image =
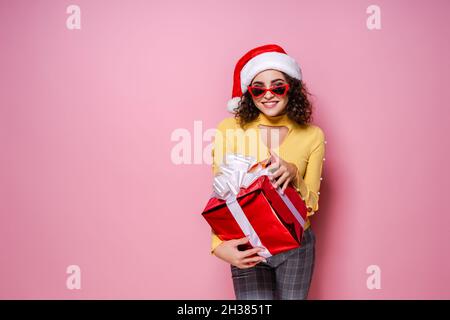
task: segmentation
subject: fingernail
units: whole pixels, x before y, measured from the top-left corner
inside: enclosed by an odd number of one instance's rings
[[[267,260],[266,259],[262,259],[263,262],[267,263]]]

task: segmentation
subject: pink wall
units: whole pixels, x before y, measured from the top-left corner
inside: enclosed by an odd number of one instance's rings
[[[278,43],[301,64],[306,83],[315,95],[315,123],[325,130],[327,147],[319,211],[312,221],[317,237],[317,258],[310,299],[450,298],[450,215],[446,201],[450,175],[448,146],[450,85],[449,2],[445,0],[423,1],[396,0],[288,1],[276,6],[273,1],[23,1],[0,1],[0,139],[1,155],[0,162],[0,298],[43,298],[234,299],[228,265],[209,255],[210,231],[200,214],[210,193],[211,169],[207,162],[175,165],[170,155],[177,142],[171,140],[172,133],[185,127],[192,136],[192,149],[202,150],[201,135],[228,115],[225,104],[230,97],[233,68],[238,58],[251,48],[268,43]],[[75,264],[81,267],[81,291],[66,288],[66,267]],[[67,7],[76,3],[81,9],[81,30],[66,29]],[[373,3],[381,7],[381,30],[368,30],[366,8]],[[368,265],[381,267],[381,289],[369,290],[366,285]],[[202,128],[194,134],[194,121],[200,121]]]

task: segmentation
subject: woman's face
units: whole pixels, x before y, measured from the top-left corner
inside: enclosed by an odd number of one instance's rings
[[[288,95],[281,96],[275,95],[272,92],[268,91],[264,95],[258,98],[252,98],[255,105],[261,112],[268,116],[276,116],[281,114],[284,112],[288,102]],[[256,75],[252,81],[250,85],[257,86],[265,88],[269,88],[273,86],[288,84],[282,72],[277,70],[269,69],[261,72]]]

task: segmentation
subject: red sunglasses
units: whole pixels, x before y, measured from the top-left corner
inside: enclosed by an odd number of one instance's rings
[[[247,86],[248,90],[254,99],[255,98],[259,98],[265,95],[267,91],[269,91],[273,94],[279,96],[285,96],[287,93],[289,89],[289,84],[282,84],[284,85],[273,86],[275,87],[266,88],[251,86]]]

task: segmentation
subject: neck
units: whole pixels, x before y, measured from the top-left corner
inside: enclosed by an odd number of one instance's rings
[[[257,120],[259,124],[273,126],[280,126],[287,125],[290,123],[290,119],[288,118],[287,114],[284,110],[281,114],[274,116],[270,116],[266,115],[262,112],[260,112],[260,113]]]

